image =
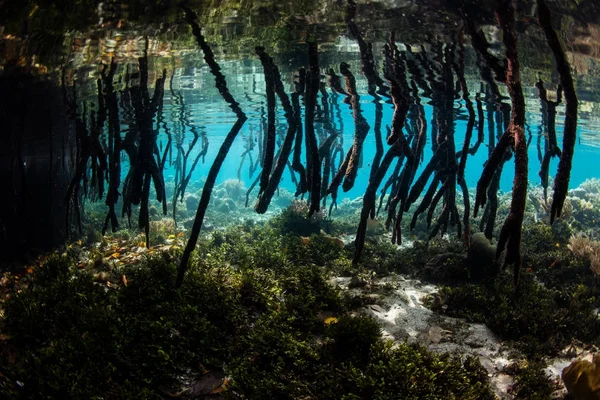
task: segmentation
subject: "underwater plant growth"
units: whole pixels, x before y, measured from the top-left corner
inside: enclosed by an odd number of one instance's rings
[[[514,11],[510,1],[498,1],[495,16],[504,33],[505,60],[499,59],[489,51],[490,43],[469,17],[470,10],[465,4],[456,10],[464,26],[451,43],[429,41],[426,50],[415,53],[411,45],[397,43],[393,34],[383,46],[383,79],[378,72],[371,43],[366,41],[357,22],[358,6],[349,0],[344,15],[350,38],[358,44],[362,72],[367,81],[367,90],[376,105],[373,132],[376,146],[356,236],[355,263],[361,256],[368,220],[376,218],[381,208],[386,212],[385,226],[392,231],[392,242],[401,244],[403,215],[415,205],[410,226],[413,230],[424,211],[430,238],[453,227],[468,247],[471,230],[471,199],[464,175],[468,156],[475,156],[484,141],[484,125],[498,132],[489,136],[489,157],[478,184],[473,213],[485,206],[481,227],[491,238],[498,208],[496,195],[501,168],[512,151],[515,155],[515,181],[511,208],[499,237],[497,257],[506,249],[505,263],[515,265],[515,280],[521,267],[521,232],[527,195],[527,141],[524,135],[525,105],[520,75]],[[62,84],[69,117],[75,122],[77,149],[74,174],[65,194],[65,234],[71,230],[71,209],[81,234],[81,193],[90,200],[102,200],[108,182],[105,202],[109,209],[101,232],[116,231],[120,225],[115,208],[119,202],[122,217],[136,218],[149,246],[150,196],[155,196],[166,216],[167,198],[172,196],[172,215],[177,220],[177,205],[183,201],[195,170],[208,152],[209,137],[185,115],[185,99],[173,89],[173,75],[164,68],[156,73],[151,96],[148,54],[150,38],[145,37],[135,72],[121,71],[114,58],[102,68],[96,87],[97,102],[79,101],[75,81],[63,69]],[[256,212],[265,213],[288,168],[297,196],[308,195],[309,217],[326,207],[327,197],[331,196],[329,214],[337,204],[338,189],[349,192],[354,186],[365,151],[364,144],[371,127],[362,110],[355,77],[348,63],[340,63],[338,76],[334,68],[327,68],[326,82],[322,82],[318,45],[314,40],[307,45],[307,69],[299,68],[294,79],[294,91],[290,97],[274,59],[261,46],[255,49],[264,73],[266,108],[261,108],[260,140],[249,138],[237,174],[247,158],[251,177],[260,166],[260,173],[248,188],[247,197],[258,183]],[[568,186],[577,116],[577,100],[567,59],[550,21],[550,11],[541,0],[536,17],[554,55],[566,108],[563,152],[554,137],[556,119],[552,111],[563,97],[550,105],[543,82],[538,82],[540,102],[551,115],[544,120],[550,134],[541,174],[546,189],[549,157],[561,156],[550,213],[550,224],[561,213]],[[249,118],[233,95],[192,8],[182,5],[184,16],[215,80],[215,88],[237,118],[225,136],[204,181],[189,239],[183,254],[177,284],[181,285],[189,257],[200,233],[218,175],[233,144]],[[473,103],[465,76],[465,33],[470,36],[483,83]],[[462,145],[455,144],[454,94],[461,96],[469,116]],[[344,152],[339,112],[341,99],[349,106],[355,131],[351,147]],[[174,129],[165,121],[164,100],[166,84],[180,111],[181,127]],[[393,113],[384,150],[382,101],[393,103]],[[168,194],[163,170],[174,165],[175,187]],[[284,112],[287,131],[281,130],[275,111],[277,97]],[[433,118],[430,125],[420,96],[432,98]],[[121,138],[119,102],[126,112],[126,136]],[[481,94],[490,108],[498,101],[498,115],[483,113]],[[512,104],[503,103],[498,83],[506,84]],[[181,135],[187,128],[195,137],[185,150]],[[125,90],[115,91],[115,80],[124,73]],[[462,199],[462,219],[459,215],[456,186]],[[167,135],[166,145],[157,142],[160,130]],[[195,157],[189,157],[196,144],[202,144]],[[123,154],[129,159],[129,167],[120,165]],[[259,154],[255,163],[251,156],[256,146]],[[424,157],[429,134],[431,150]],[[470,143],[476,127],[476,143]],[[378,205],[376,192],[381,189]]]
[[[350,313],[357,301],[328,283],[327,268],[335,268],[333,259],[350,257],[347,251],[324,264],[293,258],[297,251],[291,248],[306,246],[296,239],[279,240],[275,232],[268,227],[244,230],[231,229],[201,242],[198,255],[193,258],[188,278],[177,291],[172,285],[181,249],[146,256],[136,265],[125,265],[109,271],[107,276],[92,275],[93,269],[75,267],[76,253],[51,256],[36,266],[33,274],[23,276],[2,306],[2,353],[8,357],[1,370],[0,392],[7,396],[32,396],[43,392],[48,398],[109,396],[117,398],[160,398],[178,393],[201,395],[208,376],[220,376],[219,384],[204,393],[220,388],[238,396],[249,398],[309,396],[322,399],[383,397],[400,395],[412,398],[492,398],[486,374],[475,359],[433,354],[424,348],[407,344],[392,347],[381,340],[379,324],[372,318]],[[274,259],[264,248],[278,249],[279,258]]]
[[[0,356],[0,395],[10,398],[295,398],[328,399],[431,398],[435,399],[550,398],[594,392],[580,377],[593,377],[600,329],[600,237],[600,181],[594,176],[600,103],[594,78],[600,71],[598,8],[590,1],[509,0],[438,2],[329,1],[276,3],[191,0],[144,5],[139,2],[38,2],[20,6],[14,0],[0,3],[0,127],[5,133],[0,151]]]

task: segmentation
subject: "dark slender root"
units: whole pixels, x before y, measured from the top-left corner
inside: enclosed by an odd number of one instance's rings
[[[105,203],[109,208],[102,230],[102,236],[106,233],[110,221],[112,232],[116,232],[119,228],[119,224],[115,209],[116,204],[118,200],[121,175],[121,160],[120,162],[121,142],[119,116],[117,97],[113,85],[113,78],[116,71],[116,63],[112,59],[108,75],[103,73],[104,86],[105,90],[105,100],[108,111],[108,129],[109,179],[109,186],[106,198]]]
[[[372,215],[373,210],[375,209],[376,195],[377,190],[387,172],[392,161],[401,154],[402,147],[398,141],[393,146],[389,148],[382,161],[376,173],[370,181],[364,196],[363,197],[363,206],[361,212],[360,221],[357,230],[355,242],[355,253],[353,261],[355,263],[359,261],[364,247],[368,218]]]
[[[267,209],[280,181],[291,152],[296,131],[296,122],[294,116],[294,111],[287,94],[285,93],[278,68],[274,64],[272,58],[265,53],[263,48],[257,48],[257,53],[261,59],[265,71],[270,70],[271,76],[271,81],[284,109],[286,119],[288,123],[288,130],[278,156],[275,167],[272,173],[268,178],[264,188],[261,187],[261,193],[259,193],[259,199],[254,209],[259,213],[264,213]],[[261,176],[261,184],[263,182]]]
[[[350,158],[349,158],[342,187],[345,193],[353,187],[359,168],[359,161],[361,157],[364,141],[370,128],[362,113],[360,106],[360,97],[357,92],[355,79],[346,63],[341,63],[340,70],[345,79],[346,89],[351,97],[350,102],[352,109],[355,126],[354,140],[352,145]]]
[[[420,214],[427,210],[430,205],[438,187],[439,183],[439,179],[436,175],[424,196],[421,202],[413,214],[410,226],[411,230],[415,228],[417,220]]]
[[[310,198],[309,217],[320,210],[321,179],[320,164],[317,141],[314,128],[314,123],[317,94],[320,86],[320,72],[318,60],[318,48],[316,43],[309,43],[308,46],[309,71],[306,88],[305,127],[306,139],[307,167],[309,179],[307,179],[309,185]]]
[[[512,140],[510,132],[508,130],[503,133],[488,160],[485,164],[482,174],[477,184],[476,198],[474,212],[474,216],[476,218],[479,208],[485,205],[487,200],[486,192],[493,178],[496,171],[502,164],[502,160],[504,159],[505,155],[509,148]]]
[[[275,91],[274,64],[262,47],[257,47],[256,52],[260,59],[263,66],[266,89],[267,111],[267,128],[263,141],[265,144],[263,161],[262,165],[263,169],[261,174],[259,196],[263,193],[267,186],[273,166],[276,136],[275,127]]]
[[[476,143],[469,149],[469,154],[474,155],[478,150],[484,139],[484,117],[483,106],[482,102],[480,98],[480,93],[477,93],[476,96],[477,121],[477,127],[478,135]]]
[[[515,177],[513,187],[513,194],[509,214],[501,230],[498,242],[496,258],[506,249],[504,265],[512,264],[514,268],[514,276],[517,285],[522,261],[520,249],[523,221],[527,194],[528,176],[528,162],[527,145],[524,131],[525,111],[525,104],[520,77],[520,69],[517,50],[517,37],[514,20],[514,9],[511,0],[501,0],[496,15],[499,23],[503,29],[503,38],[506,49],[507,66],[506,73],[506,83],[511,99],[512,107],[510,124],[508,131],[514,145],[515,157]]]
[[[463,214],[464,236],[464,242],[467,249],[470,245],[471,228],[470,221],[470,201],[468,188],[464,177],[460,177],[458,183],[461,188],[463,197],[464,212]]]
[[[185,12],[188,23],[192,26],[192,30],[195,37],[204,54],[204,58],[209,67],[211,72],[215,78],[216,86],[224,100],[228,102],[231,108],[238,118],[236,122],[226,136],[208,173],[189,238],[183,253],[179,267],[175,285],[177,288],[181,287],[191,254],[195,247],[203,222],[206,210],[208,206],[214,185],[219,172],[233,142],[247,119],[247,117],[228,90],[225,78],[220,71],[220,67],[214,58],[212,51],[202,36],[200,27],[197,23],[195,14],[188,7],[183,7]]]
[[[458,171],[458,181],[464,180],[464,173],[466,166],[466,160],[469,153],[469,147],[475,122],[475,113],[472,102],[469,96],[469,92],[464,73],[464,47],[462,38],[462,34],[459,39],[459,49],[458,56],[459,60],[457,65],[454,66],[459,81],[459,85],[462,92],[462,97],[465,103],[469,117],[467,124]]]
[[[292,95],[292,100],[294,115],[293,113],[296,126],[296,135],[295,139],[292,166],[295,172],[299,173],[299,183],[296,191],[295,196],[301,195],[307,192],[308,188],[306,173],[304,166],[301,161],[303,130],[301,116],[301,111],[299,97],[305,90],[305,84],[306,72],[303,68],[298,71],[297,80],[295,83],[295,91]]]
[[[556,103],[547,99],[547,92],[541,79],[536,84],[536,86],[542,107],[542,123],[548,135],[543,135],[545,142],[545,152],[541,159],[541,168],[539,174],[544,193],[544,201],[547,202],[547,191],[549,176],[549,166],[552,157],[561,157],[561,151],[557,144],[555,124],[556,116],[556,107],[561,103],[562,89],[559,84]]]
[[[538,0],[538,20],[544,31],[546,38],[555,58],[556,66],[564,93],[566,107],[565,112],[565,118],[563,136],[563,147],[557,172],[554,183],[554,191],[550,217],[550,223],[552,224],[556,218],[560,217],[567,194],[570,178],[570,174],[576,138],[578,107],[578,101],[574,86],[569,64],[557,34],[551,24],[551,13],[544,0]]]

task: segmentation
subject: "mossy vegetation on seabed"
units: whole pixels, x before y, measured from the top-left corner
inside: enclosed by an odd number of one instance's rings
[[[519,284],[515,287],[512,275],[506,272],[482,282],[454,282],[441,287],[439,291],[429,299],[429,305],[433,310],[455,317],[463,318],[468,321],[484,323],[511,347],[515,362],[507,371],[515,376],[515,383],[511,393],[517,399],[548,399],[556,388],[544,370],[549,358],[557,356],[566,348],[574,343],[583,343],[596,346],[600,345],[600,319],[598,313],[600,306],[600,278],[591,271],[590,260],[574,257],[568,247],[568,232],[560,219],[553,227],[538,222],[524,227],[523,238],[523,269]]]
[[[586,343],[600,344],[600,325],[595,310],[598,305],[597,296],[589,287],[581,285],[573,292],[547,288],[536,282],[530,273],[522,277],[519,291],[515,290],[511,276],[504,275],[486,286],[477,284],[469,284],[452,287],[443,286],[432,302],[432,309],[439,311],[444,311],[447,315],[464,318],[468,321],[485,323],[504,340],[512,341],[514,346],[529,357],[538,358],[555,355],[571,343],[572,339],[578,339]]]
[[[546,364],[542,361],[532,361],[522,360],[514,363],[508,368],[508,372],[515,376],[515,382],[510,391],[515,399],[540,400],[544,400],[552,398],[552,394],[557,388],[555,384],[549,380],[545,370]]]
[[[350,399],[385,398],[478,399],[493,398],[488,385],[486,373],[476,359],[434,354],[420,347],[402,344],[393,348],[381,340],[379,328],[374,319],[350,314],[354,300],[328,284],[327,268],[334,269],[333,263],[344,263],[351,255],[337,247],[325,256],[314,257],[304,248],[308,245],[294,236],[282,237],[270,228],[245,227],[220,232],[201,242],[182,288],[173,290],[179,249],[157,254],[134,266],[124,265],[110,273],[127,278],[119,288],[94,281],[91,273],[77,268],[70,255],[52,256],[21,281],[30,280],[28,288],[24,285],[2,304],[1,334],[0,395],[7,398],[159,398],[178,392],[200,378],[205,371],[223,371],[232,378],[227,390],[233,396],[239,395],[251,399],[278,398]],[[337,323],[324,323],[329,316],[337,317]]]
[[[431,300],[432,307],[449,315],[475,322],[484,322],[503,339],[510,341],[528,357],[538,358],[555,355],[576,339],[589,344],[600,344],[600,320],[596,312],[600,305],[600,281],[590,269],[590,262],[573,257],[567,247],[566,239],[541,223],[524,228],[524,264],[526,268],[517,287],[513,284],[511,275],[505,274],[481,283],[462,283],[443,287]]]

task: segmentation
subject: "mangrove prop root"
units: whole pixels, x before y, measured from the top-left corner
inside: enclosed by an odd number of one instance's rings
[[[265,145],[262,167],[263,166],[260,183],[259,197],[262,194],[268,184],[270,175],[272,171],[275,149],[276,134],[275,133],[275,100],[273,63],[261,47],[257,47],[256,52],[260,59],[263,66],[266,89],[267,111],[267,128],[264,141]]]
[[[405,167],[400,174],[394,191],[395,195],[388,205],[388,215],[386,226],[391,222],[398,203],[400,203],[400,207],[396,215],[392,239],[392,243],[401,242],[401,222],[404,211],[404,206],[410,185],[413,179],[419,157],[418,151],[419,141],[423,139],[421,135],[417,140],[412,135],[413,147],[412,149],[402,131],[405,125],[409,109],[410,95],[406,79],[404,60],[395,44],[393,33],[389,38],[385,53],[385,75],[390,85],[390,91],[394,108],[391,131],[387,141],[393,140],[397,141],[407,161]],[[414,100],[418,110],[418,100]],[[418,93],[415,93],[415,98],[418,99]]]
[[[507,129],[503,134],[494,148],[489,158],[486,162],[481,176],[477,183],[476,198],[474,209],[474,215],[476,218],[479,208],[480,207],[485,206],[487,199],[487,191],[497,169],[501,167],[503,159],[511,144],[511,134]]]
[[[389,42],[385,48],[385,76],[390,84],[391,95],[394,106],[394,113],[399,115],[392,117],[400,121],[401,125],[393,126],[390,134],[386,139],[388,144],[391,145],[397,140],[404,140],[402,131],[409,109],[409,98],[407,97],[409,92],[406,81],[404,63],[397,53],[399,53],[394,41],[393,35],[390,35]]]
[[[551,158],[561,156],[561,151],[557,144],[555,124],[556,118],[556,107],[561,103],[562,87],[559,85],[557,92],[557,101],[555,102],[547,100],[547,92],[541,79],[536,84],[536,86],[541,103],[542,113],[542,124],[546,131],[547,135],[541,134],[540,139],[542,135],[545,140],[545,152],[541,159],[541,168],[539,173],[544,193],[544,201],[547,201],[547,191],[549,175],[549,167]]]
[[[343,95],[347,97],[344,97],[349,100],[350,96],[343,88],[341,84],[341,80],[340,78],[335,72],[332,68],[329,68],[326,73],[327,77],[327,83],[330,88],[335,92]]]
[[[291,97],[293,106],[295,124],[296,126],[296,133],[292,163],[293,170],[299,174],[299,183],[295,195],[298,196],[307,192],[308,187],[305,168],[301,161],[303,130],[301,115],[301,110],[299,98],[304,92],[305,88],[306,70],[302,68],[298,71],[297,80],[295,83],[295,90]]]
[[[205,40],[200,27],[196,21],[197,15],[188,7],[181,5],[185,12],[186,20],[191,27],[193,35],[196,39],[199,46],[204,54],[204,58],[208,65],[216,81],[215,85],[222,97],[229,105],[238,118],[247,118],[245,114],[228,90],[225,76],[220,71],[220,67],[214,59],[214,54],[211,48]]]
[[[407,57],[406,62],[407,69],[410,73],[412,78],[416,83],[422,89],[423,93],[423,97],[430,98],[432,94],[431,90],[427,82],[424,78],[423,74],[419,66],[415,60],[416,57],[412,50],[411,45],[405,43],[405,47],[407,52],[411,57]]]
[[[329,135],[322,143],[319,149],[319,154],[323,169],[321,189],[322,207],[326,209],[327,203],[327,198],[326,193],[331,177],[336,173],[335,162],[335,157],[338,153],[341,145],[341,130],[338,130],[333,123],[335,112],[335,108],[338,107],[337,102],[339,96],[334,93],[330,97],[326,90],[326,85],[322,82],[320,89],[322,97],[321,98],[325,108],[328,112],[324,119],[323,129],[325,133]],[[331,101],[331,107],[328,105]]]
[[[393,55],[398,51],[393,41],[393,36],[390,36],[388,47],[389,50],[386,55],[386,71],[385,75],[390,85],[390,91],[394,107],[394,113],[392,119],[391,137],[397,138],[396,139],[385,155],[375,173],[372,173],[366,192],[364,196],[359,225],[357,231],[355,243],[356,248],[353,262],[355,263],[359,261],[364,245],[367,223],[369,217],[374,217],[377,190],[385,176],[394,158],[404,155],[408,159],[407,166],[403,172],[402,178],[405,174],[410,173],[412,167],[416,162],[416,158],[408,144],[401,130],[405,124],[408,111],[408,100],[401,89],[406,89],[406,83],[404,75],[404,69],[400,65],[400,60]],[[394,232],[398,231],[397,227]]]
[[[329,182],[331,174],[333,174],[331,166],[334,149],[333,145],[339,134],[334,128],[332,123],[333,115],[333,107],[330,107],[329,100],[330,96],[327,92],[325,83],[321,82],[319,90],[321,94],[322,116],[322,129],[320,137],[319,156],[320,161],[319,165],[323,167],[320,197],[322,200],[322,207],[326,208],[327,202],[327,198],[325,195]],[[331,97],[332,101],[337,100],[337,95]]]
[[[369,182],[367,189],[363,198],[363,206],[361,210],[360,221],[357,230],[355,241],[355,253],[353,261],[356,264],[360,259],[364,245],[368,220],[375,208],[376,196],[377,190],[385,176],[394,158],[399,156],[402,151],[401,143],[397,142],[389,148],[382,160],[381,164],[376,173]]]
[[[265,136],[264,134],[267,130],[267,123],[264,110],[264,107],[261,107],[260,112],[260,116],[261,120],[259,133],[258,136],[258,151],[257,162],[255,168],[255,170],[257,169],[259,164],[262,167],[264,160],[264,140]],[[255,171],[252,171],[252,175],[255,172]]]
[[[350,148],[342,159],[343,150],[341,141],[343,140],[343,135],[340,135],[340,142],[334,151],[332,158],[333,159],[336,154],[339,153],[340,157],[339,165],[337,171],[335,168],[334,162],[331,163],[333,177],[325,192],[325,196],[331,194],[332,198],[332,202],[329,214],[331,214],[331,210],[336,206],[338,189],[342,183],[352,152],[352,148]],[[332,68],[327,71],[327,82],[330,87],[335,93],[339,93],[345,95],[346,99],[350,99],[351,96],[342,89],[341,84],[340,77],[336,75]],[[340,125],[340,132],[343,132],[343,121],[341,117],[341,111],[338,104],[337,109],[337,114]]]
[[[432,198],[426,218],[427,227],[429,230],[433,218],[433,214],[439,202],[442,198],[450,182],[449,178],[446,178],[439,190],[435,194]],[[437,182],[433,181],[431,184],[437,186]],[[439,220],[444,220],[441,216]]]
[[[433,177],[433,181],[426,192],[421,202],[413,214],[411,221],[410,228],[411,230],[415,228],[419,215],[426,211],[431,203],[436,192],[437,188],[439,184],[439,179],[437,175]]]
[[[332,146],[334,142],[337,138],[338,136],[338,132],[334,132],[324,140],[319,148],[319,155],[321,159],[326,158],[327,154],[331,152]]]
[[[232,144],[246,120],[245,115],[244,118],[238,118],[238,119],[224,140],[206,178],[206,182],[203,189],[195,219],[191,230],[190,237],[185,248],[180,264],[176,283],[176,287],[180,287],[182,283],[190,256],[195,247],[202,225],[206,210],[210,201],[210,197],[219,171]]]
[[[437,150],[432,157],[413,186],[407,199],[406,206],[407,208],[412,204],[418,199],[430,178],[433,172],[438,169],[438,164],[442,158],[443,155],[445,155],[445,144],[442,144]]]
[[[318,151],[318,145],[314,127],[315,112],[317,95],[320,87],[320,72],[318,60],[318,45],[314,42],[308,43],[308,54],[309,70],[306,87],[305,125],[307,162],[307,168],[310,179],[307,180],[310,188],[310,198],[309,217],[320,210],[321,180],[320,163]]]
[[[464,47],[462,38],[462,34],[459,38],[458,62],[454,67],[458,78],[460,90],[462,91],[462,95],[469,117],[462,149],[462,153],[459,164],[458,171],[458,180],[464,180],[464,173],[466,166],[467,155],[470,154],[469,147],[475,122],[475,112],[472,101],[471,101],[467,84],[464,72],[465,67],[464,64]],[[465,219],[468,220],[468,215]]]
[[[123,211],[131,218],[131,205],[141,205],[138,220],[139,229],[149,232],[148,205],[148,197],[151,190],[144,185],[151,180],[155,189],[157,200],[163,204],[163,210],[167,209],[162,172],[159,168],[160,160],[155,160],[156,150],[156,132],[153,123],[158,107],[163,98],[166,70],[163,70],[162,76],[156,80],[154,94],[151,99],[148,92],[148,73],[147,50],[145,50],[143,56],[138,59],[140,71],[140,85],[129,88],[128,92],[133,111],[134,117],[130,132],[126,135],[124,147],[130,159],[130,169],[124,185]],[[148,236],[145,244],[149,246]]]
[[[251,193],[254,189],[255,187],[258,183],[260,179],[260,175],[255,178],[255,179],[251,184],[248,189],[247,188],[245,199],[246,197],[245,203],[245,207],[248,207],[249,205],[249,198]]]
[[[417,139],[414,143],[413,151],[417,162],[422,162],[423,158],[423,150],[425,146],[426,137],[427,131],[427,122],[425,116],[425,111],[420,99],[415,81],[413,80],[411,84],[413,92],[413,97],[415,101],[417,110],[417,117],[418,135]],[[414,172],[413,175],[414,178]]]
[[[511,99],[512,106],[510,123],[508,131],[514,146],[515,160],[515,174],[511,204],[509,214],[502,227],[498,241],[496,257],[498,258],[506,247],[505,266],[510,264],[514,265],[514,275],[517,284],[522,260],[520,248],[523,222],[527,194],[528,176],[528,161],[527,146],[524,129],[525,115],[525,105],[520,76],[520,68],[517,49],[517,35],[515,27],[514,14],[515,12],[511,0],[501,0],[496,13],[497,19],[503,30],[503,40],[505,45],[507,62],[506,77],[506,83]]]
[[[219,172],[230,148],[242,127],[247,119],[247,117],[228,90],[226,80],[224,76],[220,71],[220,67],[214,58],[212,51],[202,35],[200,27],[196,21],[196,14],[188,8],[184,6],[187,22],[191,25],[193,33],[204,54],[204,59],[209,67],[211,72],[215,78],[216,86],[224,100],[228,103],[238,118],[225,138],[208,173],[203,189],[189,239],[184,250],[179,267],[175,285],[177,288],[181,287],[191,254],[195,247],[202,226],[205,213],[210,201],[211,194]]]
[[[112,81],[116,71],[116,64],[113,58],[108,74],[103,73],[104,86],[105,90],[105,99],[108,111],[108,130],[109,178],[109,186],[106,198],[105,203],[109,208],[102,230],[102,236],[107,232],[109,222],[113,233],[117,231],[119,227],[118,219],[115,211],[115,207],[118,200],[121,175],[121,159],[120,155],[121,149],[121,142],[118,104]]]
[[[99,108],[96,117],[92,114],[91,123],[91,130],[88,136],[88,131],[86,119],[87,109],[85,102],[82,115],[77,115],[77,100],[75,86],[73,100],[69,100],[63,75],[63,93],[65,102],[69,108],[69,117],[75,119],[77,148],[77,156],[75,173],[67,189],[65,199],[65,226],[67,237],[70,232],[70,215],[71,203],[75,214],[78,228],[80,233],[82,232],[80,194],[81,185],[83,180],[83,195],[87,198],[87,164],[91,159],[91,183],[93,191],[100,199],[103,197],[105,176],[108,169],[108,163],[106,159],[106,153],[100,141],[100,136],[103,130],[105,122],[108,117],[107,99],[103,94],[103,84],[106,84],[105,79],[97,79],[97,86]],[[106,67],[102,70],[102,76],[105,77]],[[22,169],[23,164],[21,159],[19,163]],[[112,91],[112,83],[108,89]],[[106,217],[105,221],[111,219]],[[113,72],[114,67],[110,67]]]
[[[402,239],[400,230],[402,215],[416,199],[425,186],[432,173],[436,170],[436,176],[419,208],[418,214],[424,211],[424,205],[428,203],[427,226],[431,225],[433,214],[439,201],[443,200],[442,211],[434,225],[430,237],[435,236],[438,232],[445,233],[449,226],[456,226],[458,235],[462,234],[462,226],[459,219],[456,203],[456,190],[458,165],[457,158],[460,153],[456,153],[454,139],[454,114],[453,105],[455,92],[453,70],[455,45],[450,45],[443,48],[440,43],[431,43],[433,51],[432,62],[428,61],[427,55],[420,55],[421,64],[426,72],[430,87],[433,107],[432,134],[432,148],[434,155],[415,184],[409,195],[408,190],[416,172],[416,164],[409,159],[407,163],[407,169],[403,172],[396,196],[390,205],[388,216],[393,211],[396,202],[400,201],[400,208],[395,219],[395,231],[391,237],[398,242]],[[420,152],[422,148],[422,140],[424,133],[420,133],[420,138],[414,148]],[[435,192],[440,180],[444,182],[439,191]],[[460,81],[460,71],[459,66],[454,66]],[[424,118],[420,117],[419,125],[424,126]],[[421,158],[421,153],[416,155],[417,160]],[[415,223],[414,217],[411,226]],[[413,91],[417,88],[413,85]]]
[[[481,220],[480,226],[480,230],[483,231],[486,237],[491,240],[493,236],[498,207],[498,192],[503,168],[502,167],[505,162],[509,160],[511,156],[511,152],[506,152],[501,165],[496,171],[490,184],[487,192],[489,200],[486,204]]]
[[[344,158],[332,180],[327,190],[326,194],[331,194],[332,198],[332,207],[337,201],[337,195],[339,187],[344,177],[345,171],[347,170],[350,159],[352,155],[352,147],[347,152]]]
[[[487,194],[488,201],[486,202],[480,225],[480,230],[484,232],[486,237],[491,240],[493,236],[498,206],[498,198],[497,193],[504,163],[509,160],[512,155],[511,151],[505,150],[496,170],[493,174],[488,187]],[[504,133],[504,128],[501,123],[495,121],[495,115],[501,113],[501,111],[495,111],[498,107],[496,100],[500,96],[497,85],[492,85],[487,82],[485,99],[487,108],[488,132],[488,159],[492,156],[496,147],[496,134],[499,140]],[[498,103],[502,108],[505,103]],[[482,76],[486,74],[482,68]],[[500,114],[497,120],[500,121]],[[492,79],[490,74],[489,79]]]
[[[383,114],[383,105],[380,99],[381,99],[377,94],[373,94],[373,101],[375,105],[375,118],[374,129],[375,139],[376,153],[373,159],[372,164],[370,175],[370,180],[375,175],[379,166],[384,151],[381,131],[381,127]]]
[[[283,107],[288,125],[288,130],[279,154],[275,167],[264,188],[254,209],[259,213],[265,213],[281,179],[284,170],[291,152],[296,132],[296,124],[294,116],[294,111],[288,96],[284,90],[279,71],[272,58],[265,53],[264,48],[258,48],[256,50],[260,58],[266,73],[269,69],[272,76],[271,81]]]
[[[75,120],[76,148],[77,148],[76,157],[73,157],[75,165],[75,173],[67,189],[65,197],[65,231],[68,238],[70,231],[70,218],[71,202],[76,219],[77,226],[80,234],[82,232],[81,215],[81,195],[80,191],[83,183],[83,197],[87,197],[87,168],[88,160],[92,159],[92,168],[95,169],[94,165],[99,155],[95,153],[96,147],[94,144],[94,133],[88,136],[87,119],[87,107],[84,101],[81,115],[77,115],[77,100],[75,83],[73,83],[73,90],[74,94],[72,102],[68,97],[64,78],[63,80],[63,93],[65,102],[69,108],[69,117]],[[23,183],[26,187],[24,164],[20,152],[20,143],[17,147],[19,153],[18,158],[18,164],[22,170]],[[104,117],[99,116],[98,122],[103,124]],[[92,123],[97,130],[100,126]],[[101,90],[101,84],[98,85],[99,93]]]
[[[538,0],[538,20],[543,29],[545,35],[549,46],[553,53],[562,88],[564,93],[565,105],[566,103],[563,137],[563,147],[556,176],[554,183],[554,191],[550,217],[550,224],[554,222],[555,218],[560,217],[565,200],[567,195],[575,143],[576,138],[578,107],[578,101],[574,86],[569,64],[557,34],[551,24],[551,16],[550,11],[544,0]]]
[[[340,70],[345,79],[346,89],[351,97],[350,101],[355,127],[354,139],[351,150],[351,155],[345,173],[342,189],[346,192],[353,187],[358,172],[359,164],[363,148],[363,144],[370,128],[362,113],[360,106],[360,97],[357,92],[356,87],[356,82],[354,77],[346,63],[341,63]]]
[[[464,177],[459,177],[458,183],[462,191],[464,208],[463,221],[464,231],[463,236],[466,249],[469,248],[470,244],[471,228],[469,214],[470,216],[470,201],[468,188]]]
[[[482,94],[478,92],[475,97],[476,101],[477,117],[477,129],[478,135],[476,143],[469,149],[469,154],[474,155],[478,150],[484,139],[484,116],[483,105],[479,95]]]
[[[403,153],[398,159],[391,175],[386,182],[381,190],[380,195],[379,203],[378,207],[376,211],[376,216],[380,211],[384,200],[388,190],[391,186],[391,193],[395,192],[396,186],[399,179],[400,170],[402,166],[404,160]],[[387,196],[386,206],[383,210],[388,210],[391,200],[392,196]]]

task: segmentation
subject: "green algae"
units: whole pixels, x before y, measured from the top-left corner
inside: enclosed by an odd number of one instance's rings
[[[545,370],[549,358],[557,356],[568,346],[575,342],[600,345],[600,322],[597,311],[600,304],[600,282],[590,269],[590,261],[575,258],[568,249],[568,231],[559,222],[556,226],[549,226],[539,223],[524,226],[523,238],[525,270],[517,288],[507,273],[478,282],[471,281],[455,282],[441,287],[438,293],[428,299],[429,306],[436,311],[472,322],[484,323],[504,341],[515,360],[506,372],[514,376],[515,382],[511,389],[511,395],[516,399],[549,399],[557,388]]]
[[[432,308],[454,317],[463,318],[471,322],[484,323],[504,340],[512,341],[513,345],[530,357],[539,358],[548,355],[555,355],[575,338],[587,342],[599,343],[598,331],[600,326],[594,310],[597,306],[597,300],[584,285],[574,292],[549,289],[536,282],[531,275],[524,275],[519,290],[515,289],[509,277],[505,275],[486,286],[479,284],[466,284],[453,287],[449,286],[442,287],[431,303]]]
[[[518,361],[509,366],[508,372],[515,377],[515,383],[511,388],[510,393],[517,399],[544,400],[552,398],[552,393],[557,389],[553,383],[549,378],[545,370],[546,364],[542,361]]]
[[[574,339],[589,343],[600,344],[600,322],[597,317],[597,309],[600,305],[600,288],[598,280],[590,270],[588,260],[583,261],[571,256],[567,246],[567,238],[553,228],[542,224],[534,224],[524,229],[524,262],[526,269],[521,283],[516,288],[505,274],[480,283],[464,282],[442,287],[431,301],[432,308],[442,310],[443,305],[446,314],[475,322],[484,322],[503,339],[511,341],[529,357],[539,358],[556,354]]]
[[[74,260],[68,255],[50,257],[32,276],[30,286],[3,303],[4,317],[0,322],[0,331],[9,338],[2,342],[2,351],[14,352],[14,359],[0,363],[0,393],[11,398],[107,398],[160,398],[180,391],[185,382],[205,371],[224,370],[232,378],[228,395],[250,398],[290,398],[306,397],[328,399],[351,398],[446,398],[479,399],[492,398],[486,373],[475,359],[433,354],[421,347],[402,344],[392,347],[381,340],[375,320],[349,313],[356,307],[356,299],[328,284],[332,272],[351,255],[318,235],[311,236],[308,246],[293,236],[282,237],[272,227],[247,225],[241,228],[230,228],[200,242],[187,279],[178,291],[173,286],[180,249],[148,256],[140,264],[120,266],[114,273],[126,276],[127,284],[116,288],[95,282],[92,273],[76,268]],[[309,257],[299,253],[311,247],[314,252],[325,251],[326,256]],[[337,316],[337,324],[324,324],[326,316]]]

